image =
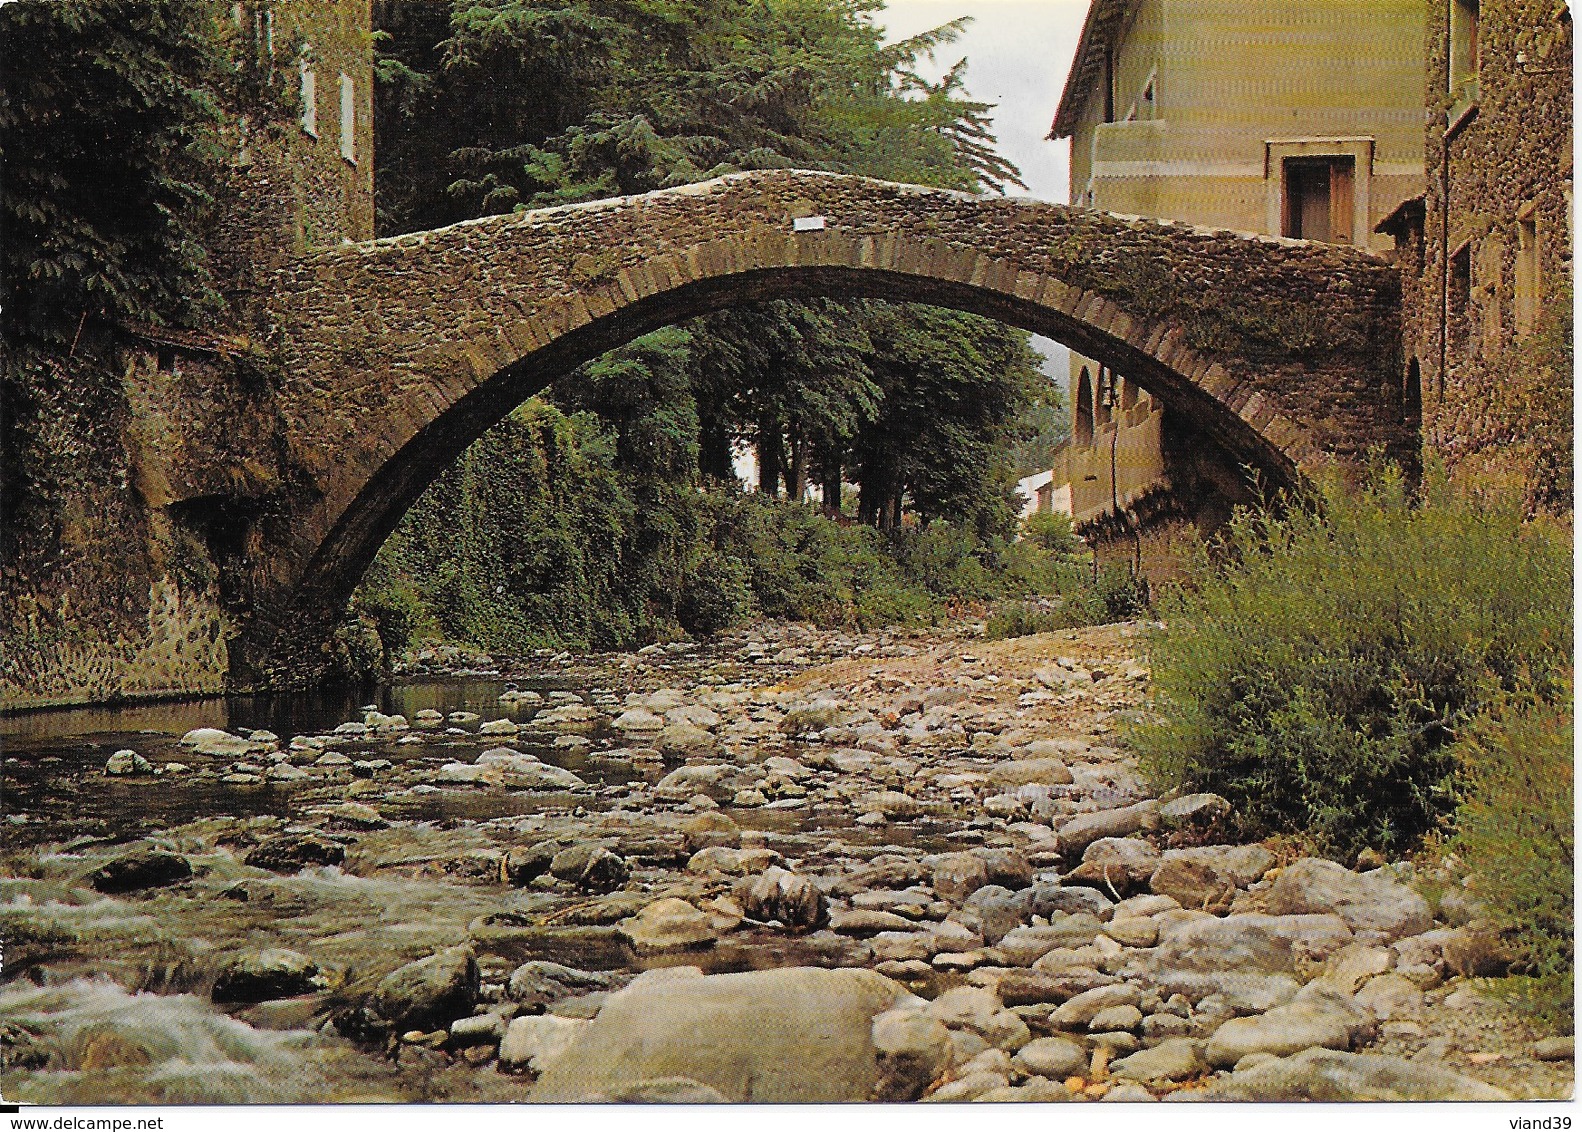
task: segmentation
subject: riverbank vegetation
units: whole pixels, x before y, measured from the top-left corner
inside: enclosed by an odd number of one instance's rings
[[[1223,536],[1218,561],[1205,560],[1156,605],[1165,626],[1148,639],[1155,691],[1153,721],[1130,732],[1145,770],[1161,788],[1214,791],[1231,800],[1236,835],[1253,839],[1297,831],[1319,850],[1346,860],[1367,848],[1398,855],[1416,850],[1457,851],[1476,879],[1475,897],[1506,943],[1513,972],[1529,976],[1528,994],[1551,1018],[1570,1016],[1572,956],[1572,727],[1573,567],[1569,527],[1549,517],[1525,518],[1521,492],[1456,490],[1436,471],[1415,504],[1398,475],[1386,471],[1361,491],[1331,484],[1320,510],[1295,508],[1283,515],[1241,515]]]

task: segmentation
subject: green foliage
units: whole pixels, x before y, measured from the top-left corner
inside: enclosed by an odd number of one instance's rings
[[[884,396],[876,415],[864,424],[852,441],[854,474],[862,489],[860,513],[865,520],[883,526],[897,526],[904,501],[924,519],[946,517],[971,522],[983,537],[1009,538],[1020,508],[1015,496],[1015,470],[1010,461],[1010,445],[1019,438],[1018,416],[1040,383],[1039,359],[1023,334],[990,319],[914,304],[873,304],[865,321],[870,348],[866,362]]]
[[[1476,894],[1516,956],[1514,968],[1528,979],[1520,988],[1523,997],[1546,1021],[1570,1027],[1573,1009],[1574,923],[1573,894],[1574,863],[1573,728],[1568,687],[1558,703],[1502,703],[1494,713],[1479,719],[1453,751],[1465,772],[1471,790],[1458,811],[1455,847],[1480,881]]]
[[[1333,483],[1325,490],[1323,514],[1295,509],[1282,516],[1242,514],[1230,524],[1221,565],[1202,564],[1189,584],[1165,596],[1157,607],[1168,627],[1149,639],[1160,722],[1131,736],[1157,784],[1211,790],[1229,798],[1246,837],[1305,830],[1338,854],[1351,854],[1364,845],[1400,852],[1449,822],[1464,784],[1452,740],[1503,689],[1522,685],[1553,699],[1571,653],[1572,568],[1568,539],[1547,525],[1522,523],[1518,505],[1493,497],[1452,497],[1436,474],[1422,506],[1410,506],[1400,476],[1389,471],[1361,490]]]
[[[1527,505],[1554,513],[1570,512],[1574,505],[1574,423],[1573,412],[1574,368],[1572,327],[1572,288],[1568,280],[1546,306],[1531,334],[1515,344],[1511,364],[1499,367],[1499,380],[1492,382],[1488,416],[1530,448],[1533,464],[1527,489]],[[1509,450],[1499,453],[1508,462]]]
[[[1009,463],[1018,478],[1049,470],[1053,465],[1057,449],[1071,436],[1071,424],[1065,391],[1046,376],[1046,380],[1032,383],[1027,402],[1019,411],[1017,423],[1019,438],[1011,447]]]
[[[46,341],[69,343],[86,317],[188,324],[219,303],[209,281],[201,235],[203,214],[224,164],[218,140],[222,118],[218,96],[230,71],[215,35],[214,6],[201,0],[18,0],[0,7],[0,152],[6,174],[0,186],[0,221],[5,231],[0,293],[9,339],[19,334]]]
[[[1054,569],[1054,584],[1046,589],[1054,596],[1042,596],[1030,601],[1004,603],[997,607],[987,622],[985,632],[990,639],[999,639],[1128,620],[1144,615],[1148,609],[1146,580],[1134,578],[1127,567],[1111,564],[1103,565],[1095,578],[1090,562],[1061,555]]]
[[[669,0],[616,4],[592,0],[452,0],[449,4],[398,2],[380,5],[378,125],[383,149],[379,206],[381,232],[433,227],[472,216],[683,185],[731,171],[786,167],[820,168],[969,190],[1019,183],[1016,170],[993,149],[988,105],[964,98],[961,65],[933,84],[916,75],[917,59],[951,43],[965,19],[887,47],[873,18],[878,0]]]
[[[537,400],[525,404],[468,450],[417,502],[381,551],[353,606],[371,613],[386,644],[395,645],[414,632],[430,633],[492,649],[522,651],[546,644],[616,647],[634,639],[634,610],[620,573],[623,544],[633,524],[635,506],[615,471],[614,440],[590,414],[570,415]]]
[[[1023,537],[1050,553],[1067,556],[1077,555],[1084,545],[1075,532],[1072,516],[1061,512],[1050,511],[1034,513],[1025,517],[1021,524]]]

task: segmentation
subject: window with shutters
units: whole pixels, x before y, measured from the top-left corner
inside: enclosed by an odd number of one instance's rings
[[[1283,163],[1282,219],[1281,234],[1289,237],[1321,242],[1353,243],[1353,182],[1354,158],[1345,157],[1287,158]]]

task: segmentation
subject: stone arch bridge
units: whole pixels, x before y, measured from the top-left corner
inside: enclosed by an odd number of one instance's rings
[[[1403,419],[1399,369],[1398,280],[1390,263],[1364,251],[1121,217],[1028,200],[988,198],[828,174],[776,171],[742,174],[647,195],[496,217],[308,254],[281,271],[265,304],[274,403],[295,483],[252,532],[228,531],[222,542],[247,560],[245,592],[229,595],[242,635],[232,646],[233,678],[243,684],[282,683],[309,672],[362,573],[408,506],[465,446],[558,374],[652,329],[745,300],[822,295],[917,301],[979,313],[1054,338],[1123,372],[1274,485],[1295,485],[1326,460],[1377,451],[1409,463],[1416,454],[1415,423]]]

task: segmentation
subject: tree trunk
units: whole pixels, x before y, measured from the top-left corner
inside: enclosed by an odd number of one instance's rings
[[[786,476],[788,498],[798,501],[805,499],[808,482],[808,472],[807,445],[800,435],[793,435],[791,446],[791,457]]]
[[[841,515],[842,493],[842,471],[841,462],[838,455],[833,453],[826,453],[821,462],[821,483],[823,499],[823,513],[832,518],[837,518]]]
[[[773,497],[778,497],[784,461],[783,440],[777,419],[761,419],[759,423],[757,446],[759,463],[759,492]]]
[[[724,481],[734,478],[729,437],[723,422],[713,417],[704,417],[700,420],[699,441],[699,468],[701,475]]]

